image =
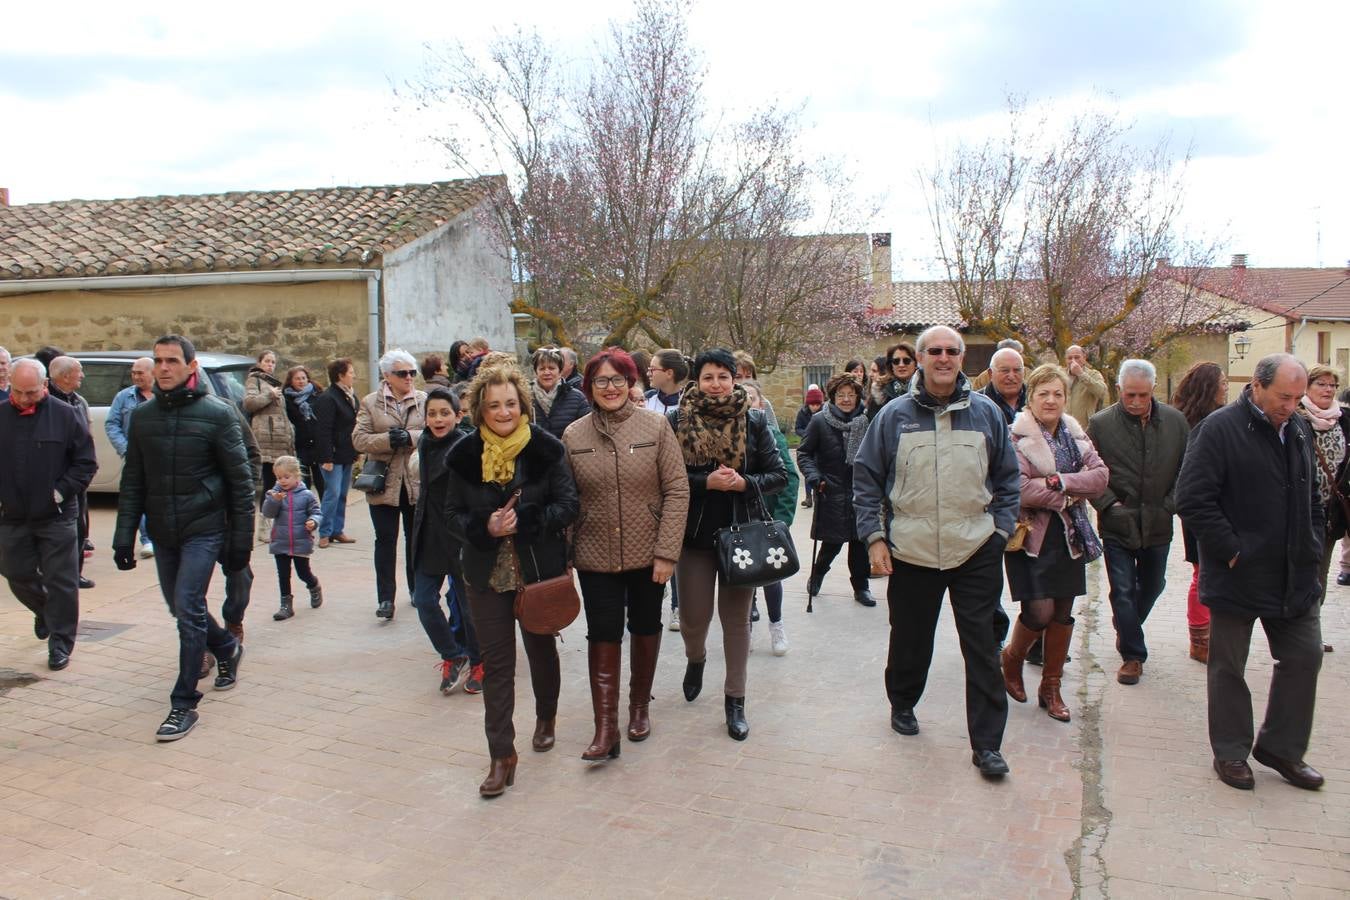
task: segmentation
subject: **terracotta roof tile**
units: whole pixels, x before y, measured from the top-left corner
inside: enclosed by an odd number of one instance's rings
[[[77,200],[0,207],[0,280],[108,275],[370,265],[375,258],[423,236],[479,203],[501,182],[499,176],[424,184],[150,197],[114,200]]]

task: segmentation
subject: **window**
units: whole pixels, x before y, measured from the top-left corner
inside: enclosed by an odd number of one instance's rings
[[[1331,360],[1331,333],[1328,331],[1319,331],[1317,334],[1317,362],[1320,364],[1330,364]]]
[[[130,360],[110,362],[82,360],[84,379],[79,391],[91,407],[103,407],[110,406],[114,397],[121,389],[130,385]]]
[[[823,391],[828,380],[835,374],[833,368],[828,365],[803,366],[802,394],[804,398],[807,388],[812,384],[818,385]]]

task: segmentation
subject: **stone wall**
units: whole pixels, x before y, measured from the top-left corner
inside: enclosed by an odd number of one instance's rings
[[[0,296],[0,345],[21,356],[50,343],[66,351],[149,350],[155,337],[172,332],[185,334],[203,352],[234,353],[253,356],[266,347],[278,351],[282,366],[298,363],[308,366],[318,381],[326,382],[325,367],[329,360],[348,355],[357,366],[357,387],[369,385],[367,369],[367,292],[365,280],[290,284],[209,285],[141,290],[49,292]]]

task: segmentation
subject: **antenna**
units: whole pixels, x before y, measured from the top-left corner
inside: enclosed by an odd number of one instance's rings
[[[1316,267],[1320,268],[1323,266],[1322,251],[1322,241],[1320,215],[1320,205],[1313,207],[1315,222],[1315,227]]]

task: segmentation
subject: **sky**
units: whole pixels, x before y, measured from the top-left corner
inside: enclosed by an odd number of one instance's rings
[[[1350,180],[1346,176],[1350,121],[1345,64],[1350,4],[1296,0],[1133,0],[1129,3],[1070,0],[946,0],[926,3],[835,0],[827,4],[694,1],[690,15],[691,40],[703,55],[709,104],[732,118],[771,102],[801,110],[807,152],[842,161],[877,208],[868,230],[892,232],[895,278],[926,278],[939,274],[919,176],[961,141],[978,141],[1001,132],[1008,95],[1020,95],[1061,115],[1104,105],[1132,125],[1131,139],[1147,146],[1165,137],[1179,156],[1190,153],[1182,224],[1186,234],[1217,243],[1219,260],[1244,252],[1253,266],[1343,266],[1350,260]],[[571,59],[584,59],[611,21],[629,15],[629,0],[590,0],[585,5],[523,0],[503,5],[408,1],[378,7],[344,2],[185,4],[180,2],[74,3],[56,1],[8,8],[0,54],[0,181],[14,204],[166,194],[424,182],[460,176],[427,134],[453,125],[413,113],[395,91],[423,72],[426,46],[457,39],[473,49],[520,24],[535,27]]]

